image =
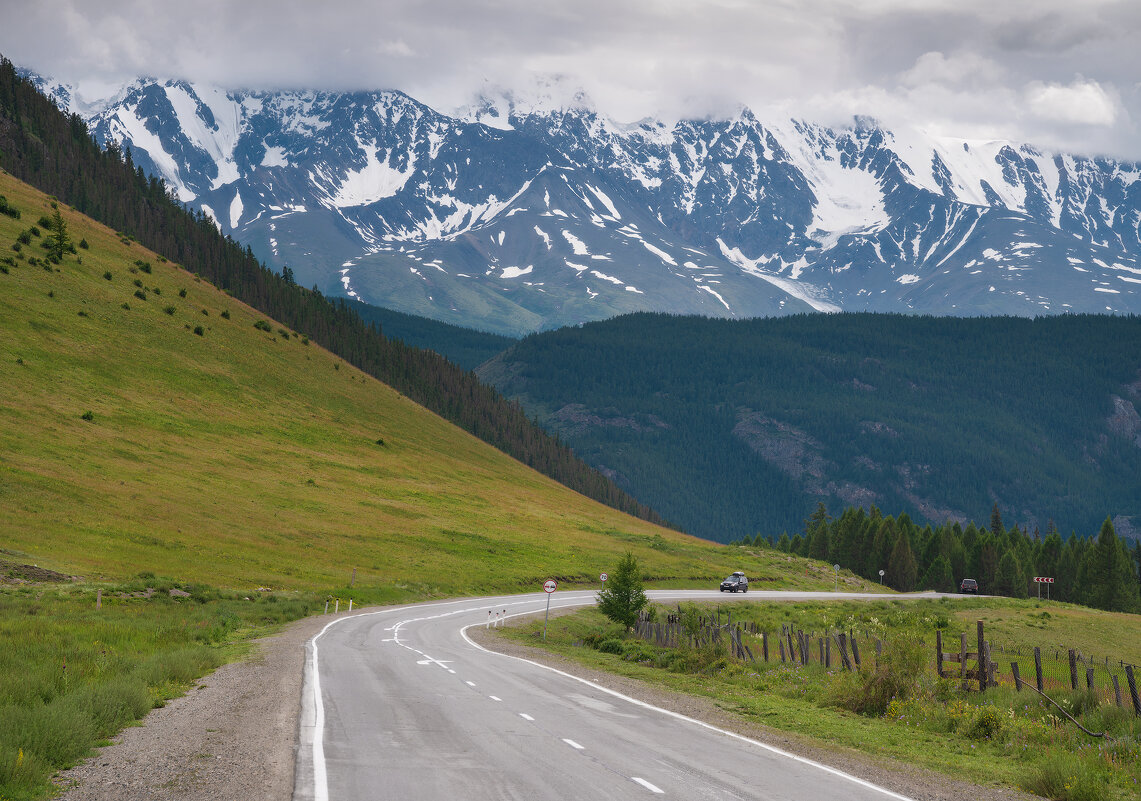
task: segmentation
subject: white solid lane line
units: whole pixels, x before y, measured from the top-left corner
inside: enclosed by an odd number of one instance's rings
[[[636,782],[649,790],[653,793],[658,794],[664,794],[664,791],[654,785],[646,780],[638,777],[631,777],[632,781]]]

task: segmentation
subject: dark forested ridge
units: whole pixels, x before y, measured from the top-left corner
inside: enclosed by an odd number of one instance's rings
[[[997,504],[992,509],[989,525],[950,523],[920,528],[905,514],[884,517],[877,509],[847,508],[838,518],[830,519],[822,503],[805,523],[805,532],[773,538],[746,538],[737,545],[768,547],[826,561],[906,593],[914,590],[957,591],[963,578],[974,578],[981,593],[1023,598],[1036,594],[1113,611],[1141,612],[1141,539],[1131,548],[1118,537],[1111,520],[1105,519],[1095,537],[1080,537],[1074,533],[1065,539],[1051,522],[1045,532],[1006,528]],[[1034,581],[1035,576],[1055,579],[1048,587]]]
[[[365,323],[350,304],[295,285],[290,278],[266,269],[249,250],[222,236],[208,216],[191,213],[171,197],[164,183],[134,165],[129,152],[97,147],[78,115],[67,116],[18,74],[9,60],[0,59],[0,167],[217,285],[240,300],[301,333],[433,411],[503,451],[582,494],[645,519],[661,522],[655,513],[617,488],[611,481],[576,458],[570,449],[529,420],[518,405],[507,401],[473,375],[436,354],[383,336],[379,326]]]
[[[965,522],[998,503],[1014,524],[1044,530],[1051,519],[1064,532],[1094,533],[1109,514],[1123,537],[1136,536],[1141,521],[1141,318],[1076,315],[1041,318],[953,318],[863,314],[809,315],[741,321],[639,314],[531,336],[478,371],[626,489],[693,534],[722,541],[801,530],[803,521],[821,499],[833,515],[850,506],[876,506],[937,524],[952,520]]]
[[[388,339],[398,339],[411,346],[434,351],[466,370],[472,370],[510,347],[519,340],[514,338],[458,326],[363,303],[358,301],[351,306],[365,322],[378,325]]]

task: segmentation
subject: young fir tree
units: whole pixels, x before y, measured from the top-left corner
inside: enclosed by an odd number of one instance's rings
[[[51,220],[50,233],[46,241],[49,247],[49,252],[60,262],[71,246],[71,239],[67,230],[67,224],[58,208],[54,210]]]
[[[643,587],[636,558],[628,551],[619,562],[615,572],[605,584],[604,589],[597,594],[597,604],[600,611],[612,621],[623,624],[627,629],[632,628],[637,619],[639,613],[649,602]]]

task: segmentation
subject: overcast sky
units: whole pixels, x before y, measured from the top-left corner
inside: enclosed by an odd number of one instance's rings
[[[863,113],[890,125],[915,124],[942,134],[971,138],[1006,138],[1086,153],[1105,153],[1141,160],[1141,3],[1136,0],[561,0],[322,0],[0,0],[0,53],[18,64],[89,90],[140,75],[203,81],[230,88],[400,89],[442,111],[451,111],[483,90],[544,91],[563,99],[581,88],[599,110],[625,123],[646,116],[719,115],[746,104],[762,116],[780,113],[837,125]]]

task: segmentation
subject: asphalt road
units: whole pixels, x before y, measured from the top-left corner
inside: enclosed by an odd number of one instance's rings
[[[505,618],[542,612],[548,600],[544,593],[419,604],[334,618],[309,644],[294,795],[295,801],[447,799],[552,801],[570,799],[653,799],[875,800],[906,798],[842,772],[633,699],[541,664],[484,650],[467,636],[465,629]],[[648,593],[654,601],[870,598],[875,596],[829,593],[753,592],[737,595],[706,591],[656,591]],[[554,592],[550,609],[593,604],[594,592]]]

